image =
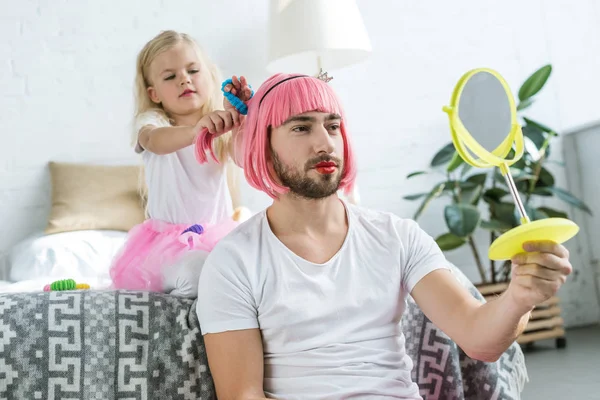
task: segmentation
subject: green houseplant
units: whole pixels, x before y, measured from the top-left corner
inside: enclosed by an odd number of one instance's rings
[[[403,199],[421,202],[413,218],[417,220],[430,203],[437,199],[445,199],[447,203],[443,215],[448,231],[435,239],[443,251],[450,251],[466,245],[470,247],[481,279],[481,284],[504,282],[508,280],[510,275],[510,261],[505,262],[498,267],[494,261],[490,262],[488,273],[478,252],[474,236],[479,228],[489,231],[490,244],[501,234],[520,224],[520,217],[504,179],[498,168],[472,170],[471,166],[465,163],[456,152],[452,143],[448,143],[435,154],[430,164],[431,170],[411,172],[406,179],[412,179],[420,175],[435,173],[442,175],[443,179],[428,192],[408,195]],[[523,157],[511,167],[511,173],[530,219],[535,220],[551,217],[569,218],[566,212],[542,205],[544,199],[555,197],[590,214],[590,208],[568,191],[555,185],[555,178],[547,167],[549,163],[562,164],[549,158],[552,139],[558,135],[553,129],[524,115],[524,111],[533,104],[537,95],[546,83],[552,71],[552,65],[545,65],[528,77],[518,91],[518,105],[517,109],[526,145]]]

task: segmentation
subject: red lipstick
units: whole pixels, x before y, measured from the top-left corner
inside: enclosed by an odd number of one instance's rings
[[[315,168],[319,173],[324,174],[331,174],[335,172],[337,168],[337,165],[333,162],[321,162],[317,164],[316,164]]]

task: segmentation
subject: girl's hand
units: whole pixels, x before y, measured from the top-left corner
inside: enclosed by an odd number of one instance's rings
[[[252,89],[248,85],[246,78],[241,75],[239,79],[234,75],[232,78],[232,84],[227,84],[223,90],[231,93],[237,97],[245,103],[251,98],[252,94]],[[223,106],[225,110],[236,110],[234,106],[225,98],[223,100]]]
[[[210,134],[220,135],[232,130],[232,128],[239,126],[239,115],[235,108],[232,110],[218,110],[207,114],[203,117],[200,120],[196,125],[196,137],[203,128],[207,128]]]

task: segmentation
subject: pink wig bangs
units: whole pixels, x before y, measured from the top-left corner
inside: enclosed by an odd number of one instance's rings
[[[297,75],[293,74],[275,74],[262,84],[248,104],[248,113],[242,129],[243,140],[241,144],[243,148],[240,152],[243,156],[244,173],[249,184],[253,187],[264,192],[274,199],[280,194],[287,193],[289,189],[279,184],[272,175],[268,166],[270,151],[269,127],[279,127],[291,116],[313,111],[339,114],[342,118],[340,129],[342,134],[344,145],[344,165],[340,187],[347,195],[352,191],[356,177],[357,171],[353,149],[346,130],[344,111],[333,89],[325,82],[316,78],[305,76],[282,81]]]

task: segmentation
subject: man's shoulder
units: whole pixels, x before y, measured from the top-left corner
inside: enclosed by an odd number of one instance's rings
[[[355,215],[360,223],[371,224],[386,230],[391,229],[395,230],[402,229],[413,229],[419,226],[413,219],[402,217],[390,211],[377,210],[357,205],[349,205],[350,212]]]
[[[211,252],[211,254],[222,255],[227,254],[231,256],[238,254],[240,255],[245,254],[253,249],[256,249],[260,240],[262,226],[265,216],[264,210],[255,214],[239,225],[231,232],[220,240],[215,246]]]

